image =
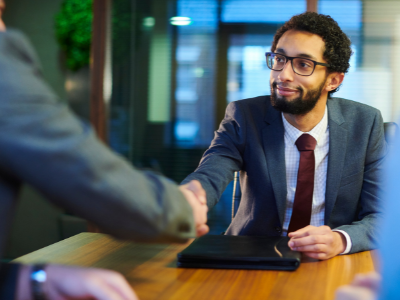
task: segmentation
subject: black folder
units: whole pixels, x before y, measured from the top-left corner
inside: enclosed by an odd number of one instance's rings
[[[222,235],[206,235],[196,239],[184,250],[178,254],[177,266],[185,268],[206,268],[229,269],[247,269],[270,270],[296,270],[300,264],[300,252],[292,251],[288,246],[289,237],[242,236]]]

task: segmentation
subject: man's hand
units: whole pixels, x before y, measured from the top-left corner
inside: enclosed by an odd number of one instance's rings
[[[305,227],[294,232],[289,233],[288,236],[291,238],[289,242],[289,247],[293,250],[303,252],[307,256],[317,259],[323,260],[328,259],[341,253],[346,249],[346,239],[341,233],[332,231],[330,227],[324,226],[317,227],[309,225]]]
[[[46,268],[47,278],[43,288],[47,299],[65,300],[69,299],[90,300],[138,300],[138,298],[128,283],[122,275],[114,271],[100,269],[75,267],[56,265],[48,265]],[[29,278],[31,267],[26,265],[21,267],[18,279],[17,296],[17,300],[32,300],[32,293]]]
[[[208,209],[206,201],[206,194],[199,181],[193,180],[188,183],[179,187],[179,188],[184,195],[188,202],[191,206],[193,211],[194,218],[196,226],[196,234],[198,237],[206,234],[210,230],[206,224],[207,220],[207,213]]]
[[[353,282],[349,285],[343,286],[337,289],[336,294],[335,300],[376,300],[378,295],[378,290],[379,292],[381,282],[381,278],[379,274],[375,272],[372,272],[368,274],[357,274]]]

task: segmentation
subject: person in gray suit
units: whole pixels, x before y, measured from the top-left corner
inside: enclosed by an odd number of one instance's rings
[[[232,102],[228,105],[225,116],[209,148],[205,153],[197,169],[182,182],[198,179],[206,191],[208,207],[213,207],[232,178],[235,171],[240,171],[240,181],[242,196],[237,213],[226,232],[230,235],[288,236],[291,249],[303,252],[307,256],[318,259],[327,259],[339,254],[354,253],[376,247],[376,225],[381,214],[379,193],[382,163],[387,150],[384,138],[383,121],[380,112],[372,107],[348,100],[331,97],[341,84],[348,69],[351,54],[350,41],[337,24],[330,16],[307,12],[293,17],[280,28],[275,35],[271,49],[266,55],[268,67],[272,70],[270,77],[271,96],[264,96]],[[309,149],[300,149],[303,137],[309,140]],[[303,158],[303,152],[312,154],[312,162]]]
[[[118,238],[146,242],[186,242],[189,238],[202,235],[208,231],[204,191],[196,181],[190,182],[187,187],[196,189],[199,194],[195,196],[189,189],[180,187],[164,177],[148,172],[140,172],[98,140],[91,127],[78,119],[65,104],[61,103],[43,80],[35,53],[23,35],[15,30],[6,30],[1,18],[4,2],[0,0],[0,71],[0,255],[4,249],[14,212],[21,183],[28,183],[40,191],[52,202],[96,224],[102,231]],[[0,299],[76,299],[137,299],[127,282],[120,274],[109,270],[89,269],[52,265],[35,267],[15,264],[1,264],[0,269]],[[47,271],[47,280],[43,282],[35,276]],[[31,296],[30,275],[36,288]]]

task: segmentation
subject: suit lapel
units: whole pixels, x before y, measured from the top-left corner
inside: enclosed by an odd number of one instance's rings
[[[268,105],[267,106],[265,121],[268,125],[262,130],[263,138],[263,145],[267,164],[267,168],[271,181],[281,224],[283,225],[286,206],[286,196],[287,192],[285,159],[284,136],[284,129],[280,113]],[[269,102],[269,98],[267,98],[268,104]]]
[[[329,136],[329,144],[328,165],[326,182],[325,205],[325,224],[328,224],[329,219],[336,201],[337,196],[342,174],[347,146],[347,130],[340,126],[345,121],[334,99],[331,99],[327,101],[328,107],[328,114]]]

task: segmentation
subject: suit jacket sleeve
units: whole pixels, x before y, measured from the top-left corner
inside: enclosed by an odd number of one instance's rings
[[[240,106],[240,102],[235,101],[229,104],[227,107],[225,116],[219,127],[209,148],[204,154],[197,169],[184,180],[182,184],[194,179],[200,181],[207,194],[207,203],[210,209],[216,204],[228,184],[233,178],[234,172],[240,170],[243,164],[242,153],[244,152],[246,131],[245,126],[245,115]]]
[[[383,192],[382,188],[383,180],[383,169],[385,157],[388,149],[384,136],[383,121],[380,112],[376,111],[374,122],[370,135],[365,161],[363,176],[363,183],[360,196],[358,216],[356,216],[356,220],[349,225],[340,226],[334,229],[343,230],[349,234],[352,242],[352,247],[349,253],[353,253],[377,248],[378,232],[378,227],[382,220],[382,200]]]
[[[0,167],[2,174],[30,184],[39,190],[52,202],[96,224],[103,230],[117,237],[139,241],[182,242],[195,235],[192,210],[182,194],[174,183],[167,179],[149,172],[139,172],[122,158],[112,152],[97,139],[91,127],[81,121],[62,103],[57,98],[43,81],[33,50],[22,35],[15,32],[0,33]]]

